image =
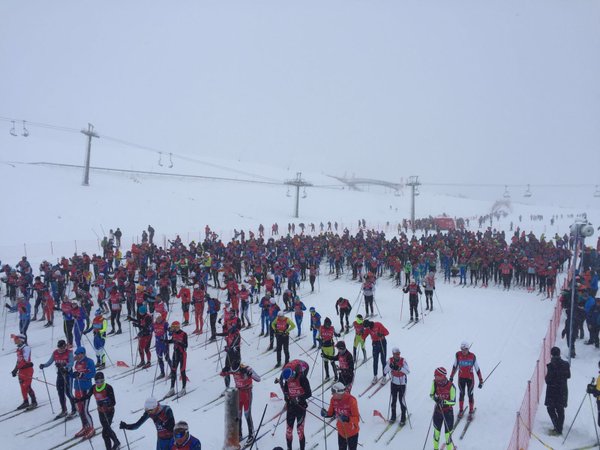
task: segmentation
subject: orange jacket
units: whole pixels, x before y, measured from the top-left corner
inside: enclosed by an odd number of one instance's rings
[[[336,416],[337,420],[337,428],[339,435],[346,439],[359,433],[359,422],[360,418],[357,401],[355,397],[348,393],[344,393],[337,399],[337,395],[332,397],[328,411],[328,416]],[[342,416],[346,416],[350,419],[348,422],[344,422],[339,418]]]

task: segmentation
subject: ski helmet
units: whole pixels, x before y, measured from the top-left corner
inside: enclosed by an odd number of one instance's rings
[[[100,384],[104,383],[105,379],[103,372],[99,371],[101,372],[97,372],[94,377],[95,381],[95,382]]]
[[[74,353],[76,355],[81,354],[85,355],[86,353],[85,347],[81,346],[77,348]]]
[[[400,349],[398,347],[394,347],[392,350],[392,354],[400,354]]]

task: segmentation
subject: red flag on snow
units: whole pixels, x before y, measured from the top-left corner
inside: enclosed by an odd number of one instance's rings
[[[379,417],[383,420],[387,422],[387,421],[380,411],[376,410],[373,411],[373,416],[375,416]]]
[[[270,392],[270,398],[273,399],[280,399],[280,397],[274,392]]]
[[[124,367],[129,368],[129,365],[123,361],[118,360],[116,363],[116,366],[119,367]]]

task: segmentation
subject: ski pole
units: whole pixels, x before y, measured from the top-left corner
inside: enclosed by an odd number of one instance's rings
[[[268,405],[269,404],[265,404],[265,405],[261,419],[259,423],[259,425],[256,432],[255,431],[254,437],[251,444],[250,450],[253,448],[259,433],[262,426],[265,415]]]
[[[322,374],[321,393],[321,402],[324,406],[324,362],[323,360],[322,369]],[[325,448],[327,450],[327,438],[326,425],[325,427],[326,422],[324,417],[322,418],[324,426],[323,430],[324,434]]]
[[[2,345],[2,351],[4,351],[5,347],[6,329],[6,325],[8,314],[8,312],[5,312],[4,315],[4,327]]]
[[[125,429],[123,429],[123,432],[124,434],[127,447],[128,450],[130,450],[130,445],[128,439],[127,434]]]
[[[486,380],[489,378],[499,365],[500,365],[501,361],[500,360],[488,375],[483,381],[482,384],[485,384]]]
[[[50,394],[48,384],[46,381],[45,371],[42,368],[42,372],[48,396],[51,408],[52,414],[54,414],[55,413],[53,407],[53,405]]]
[[[433,414],[432,416],[429,425],[426,435],[425,441],[424,442],[422,450],[425,450],[429,436],[430,431],[433,421]]]
[[[404,296],[404,292],[402,292],[401,307],[400,320],[402,320],[403,312]]]
[[[594,427],[596,435],[598,445],[600,445],[600,437],[598,431],[598,427],[596,421],[595,421],[593,404],[592,402],[591,395],[588,395],[588,397],[590,401],[590,405],[592,413],[592,418],[594,423]],[[594,379],[592,379],[592,384],[594,381]]]
[[[406,411],[406,416],[409,423],[410,428],[412,429],[412,425],[408,408],[405,397],[406,396],[406,392],[404,392],[402,398],[402,403],[404,404]]]
[[[443,314],[443,309],[440,301],[439,300],[436,290],[434,290],[435,298],[436,296],[436,301],[437,301],[440,308],[440,310]]]
[[[275,432],[281,422],[281,420],[284,414],[282,413],[285,411],[282,411],[279,416],[276,424],[271,435],[272,436],[276,435],[275,434]],[[284,408],[284,410],[287,409],[287,405],[285,405]]]
[[[565,437],[562,443],[563,446],[568,437],[576,419],[581,409],[587,395],[588,395],[587,392],[586,392],[579,406],[571,424]]]

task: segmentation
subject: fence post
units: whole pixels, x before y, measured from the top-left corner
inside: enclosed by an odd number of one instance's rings
[[[519,419],[521,418],[521,414],[518,410],[517,412],[517,450],[518,450],[521,444],[519,441],[519,431],[521,428],[521,422]]]
[[[536,403],[539,403],[541,389],[540,382],[540,362],[539,358],[536,362],[536,369],[537,373],[536,375],[537,395],[537,399]]]
[[[53,243],[54,242],[50,241],[51,253],[52,256],[53,254]]]
[[[24,248],[24,256],[27,256],[26,243],[23,244]]]
[[[531,429],[531,380],[528,380],[527,392],[528,396],[528,427],[530,431]]]

